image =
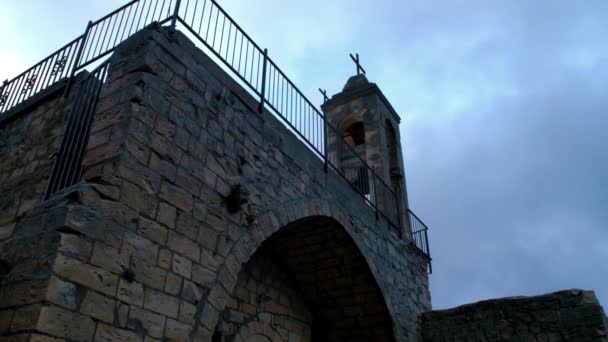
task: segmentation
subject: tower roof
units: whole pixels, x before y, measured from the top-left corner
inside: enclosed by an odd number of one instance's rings
[[[364,74],[358,74],[350,77],[343,88],[342,91],[332,96],[322,107],[324,111],[332,107],[344,104],[353,100],[374,94],[377,94],[381,100],[386,106],[398,122],[400,122],[400,117],[386,98],[380,89],[376,84],[369,81]]]

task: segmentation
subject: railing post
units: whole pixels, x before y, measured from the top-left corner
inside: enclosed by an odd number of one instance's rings
[[[323,116],[324,134],[324,172],[327,173],[328,171],[328,132],[329,132],[328,128],[328,124],[326,114],[327,113],[323,112]]]
[[[397,220],[399,227],[400,231],[401,239],[403,239],[404,232],[404,228],[402,222],[401,214],[400,203],[398,192],[394,192],[396,208],[397,212]]]
[[[79,48],[72,67],[72,70],[66,84],[64,91],[63,97],[67,97],[72,80],[79,66],[81,57],[85,47],[90,30],[92,26],[92,21],[89,21],[86,28]]]
[[[379,211],[378,195],[376,178],[375,171],[375,166],[372,166],[372,170],[373,186],[375,202],[375,212],[376,220],[380,219],[379,218],[379,216],[378,209]]]
[[[176,3],[173,15],[171,22],[171,30],[175,30],[178,17],[179,13],[180,6],[181,4],[181,0],[177,0]]]
[[[266,81],[267,66],[268,58],[268,50],[264,48],[263,57],[264,55],[262,74],[262,85],[260,102],[259,106],[258,111],[260,114],[263,112],[265,99]]]

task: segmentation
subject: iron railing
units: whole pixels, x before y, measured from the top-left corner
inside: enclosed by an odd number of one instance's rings
[[[60,190],[78,183],[82,174],[82,160],[88,140],[92,120],[102,86],[106,81],[110,64],[108,59],[100,65],[84,78],[73,101],[59,149],[54,158],[51,174],[45,191],[44,198],[48,199],[50,195]]]
[[[421,252],[429,257],[429,261],[428,265],[429,273],[432,273],[432,265],[430,261],[430,251],[428,237],[428,228],[424,222],[410,210],[408,208],[408,217],[410,224],[412,232],[412,236],[415,244]]]
[[[66,95],[76,72],[113,52],[119,44],[143,28],[154,22],[162,24],[169,22],[173,28],[180,23],[219,60],[259,99],[259,111],[266,107],[275,115],[324,162],[325,171],[332,170],[350,184],[375,211],[377,217],[381,216],[402,235],[404,225],[400,211],[399,197],[365,161],[365,157],[361,155],[345,142],[339,130],[327,121],[324,115],[294,84],[268,55],[268,51],[262,48],[213,0],[134,0],[96,21],[87,24],[84,34],[10,81],[6,81],[0,88],[0,114],[6,112],[62,79],[67,80],[65,90]],[[75,143],[79,146],[61,147],[55,164],[60,168],[68,168],[66,179],[62,178],[63,171],[53,171],[46,196],[76,181],[79,176],[80,169],[70,164],[80,162],[86,139],[81,134],[88,135],[88,128],[80,127],[90,121],[90,109],[95,107],[95,100],[91,100],[91,95],[98,93],[107,71],[107,62],[89,76],[83,87],[92,91],[83,90],[83,99],[76,98],[64,137],[67,143]],[[415,228],[421,222],[410,210],[407,216],[413,240],[418,248],[430,258],[426,225],[423,230]],[[76,134],[77,138],[65,138],[71,134]],[[78,133],[71,133],[72,128]]]

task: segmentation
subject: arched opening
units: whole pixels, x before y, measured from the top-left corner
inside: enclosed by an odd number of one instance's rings
[[[393,190],[398,194],[400,190],[401,182],[403,176],[401,170],[399,166],[398,151],[398,147],[396,135],[395,131],[392,125],[389,120],[386,120],[385,125],[386,146],[388,154],[390,183]]]
[[[339,127],[344,142],[340,147],[340,167],[343,175],[354,185],[356,189],[364,195],[369,196],[370,191],[368,170],[363,163],[366,162],[366,145],[365,126],[361,118],[357,116],[352,116],[343,120]]]
[[[328,217],[316,216],[292,222],[266,240],[254,254],[239,273],[234,292],[220,318],[220,329],[225,341],[249,341],[259,335],[270,336],[273,342],[284,342],[394,341],[391,318],[379,288],[365,258],[343,227],[336,221]]]

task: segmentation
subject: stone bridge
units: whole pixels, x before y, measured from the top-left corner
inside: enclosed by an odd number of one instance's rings
[[[11,341],[54,341],[58,338],[73,341],[174,341],[415,341],[421,339],[418,316],[431,308],[427,274],[428,258],[417,249],[406,233],[402,238],[334,171],[325,172],[323,162],[269,112],[258,113],[258,102],[181,33],[158,27],[144,30],[123,43],[112,57],[109,76],[96,109],[84,158],[81,182],[41,201],[51,167],[48,155],[57,149],[75,88],[66,100],[53,88],[1,122],[0,189],[0,335]]]

